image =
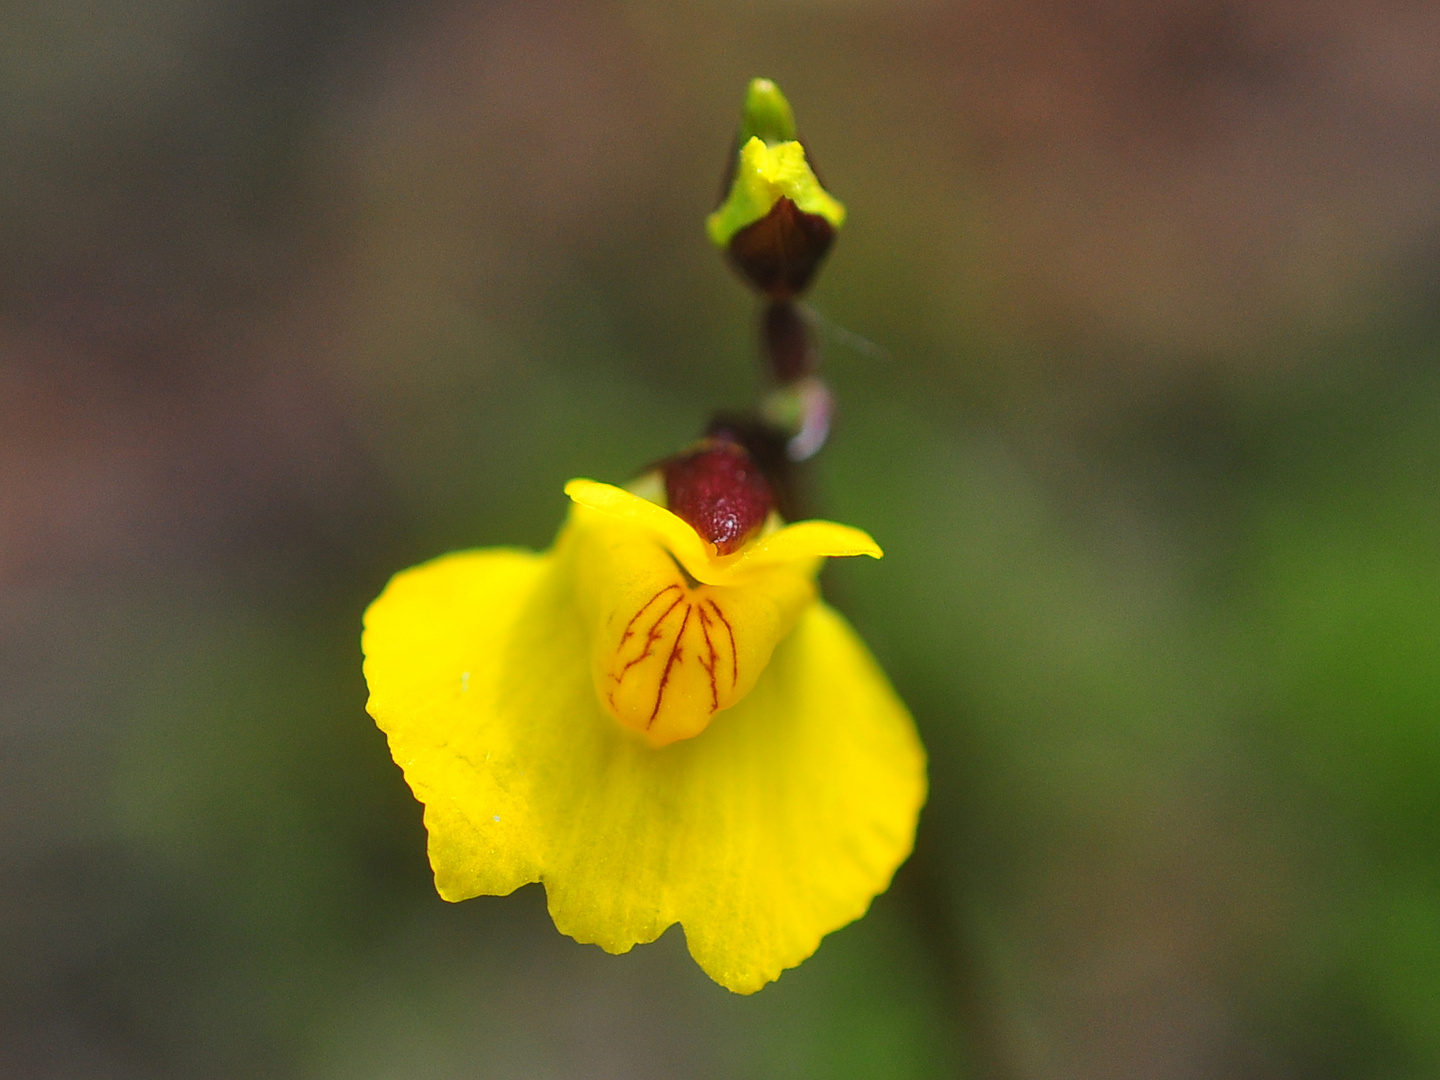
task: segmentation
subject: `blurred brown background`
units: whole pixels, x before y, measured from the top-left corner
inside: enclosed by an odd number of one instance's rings
[[[1440,1074],[1440,7],[1424,3],[1163,2],[390,3],[59,0],[4,9],[0,68],[0,1075],[19,1077],[590,1077],[1401,1078]],[[869,915],[755,998],[731,997],[692,966],[678,932],[618,959],[555,934],[538,888],[448,907],[431,890],[418,811],[363,710],[359,615],[394,570],[458,546],[549,543],[572,475],[616,481],[693,437],[711,410],[755,398],[754,305],[703,238],[746,79],[763,73],[784,86],[827,181],[852,214],[811,302],[835,326],[825,363],[842,411],[813,477],[826,515],[868,528],[888,550],[882,564],[835,567],[828,594],[862,629],[914,710],[931,751],[933,791],[916,856]]]

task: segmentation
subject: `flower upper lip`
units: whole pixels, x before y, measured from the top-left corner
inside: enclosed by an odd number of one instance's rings
[[[618,487],[581,478],[566,483],[565,492],[577,505],[610,516],[624,518],[655,533],[689,574],[705,584],[730,585],[749,573],[788,563],[818,558],[866,555],[880,559],[884,552],[864,530],[828,521],[816,520],[797,522],[756,538],[731,555],[721,555],[686,522],[665,508]]]

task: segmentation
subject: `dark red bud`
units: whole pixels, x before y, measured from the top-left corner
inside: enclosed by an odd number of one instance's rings
[[[764,217],[741,229],[731,238],[727,250],[728,258],[737,271],[759,290],[774,300],[790,299],[802,292],[809,284],[834,239],[835,229],[823,216],[802,211],[789,198],[781,197]]]
[[[729,554],[739,549],[763,524],[774,504],[772,489],[762,472],[744,448],[729,441],[707,440],[696,449],[673,458],[663,467],[669,509],[696,529],[700,536],[715,545],[720,554]]]

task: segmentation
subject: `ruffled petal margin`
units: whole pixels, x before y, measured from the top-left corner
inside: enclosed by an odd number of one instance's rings
[[[366,613],[364,644],[371,711],[424,811],[437,889],[447,901],[508,892],[527,882],[544,881],[552,918],[561,932],[619,954],[681,922],[692,957],[711,978],[735,992],[752,993],[813,953],[825,934],[861,916],[911,850],[918,813],[926,795],[925,756],[909,715],[867,650],[842,617],[819,602],[806,609],[748,696],[718,717],[702,735],[657,750],[623,729],[601,709],[591,679],[586,624],[577,609],[569,569],[559,555],[494,549],[451,554],[398,574]]]

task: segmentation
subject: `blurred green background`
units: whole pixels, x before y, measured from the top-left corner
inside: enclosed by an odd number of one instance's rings
[[[1182,0],[656,2],[11,1],[0,47],[0,1076],[25,1078],[968,1077],[1015,1080],[1436,1077],[1440,1072],[1440,9],[1418,3]],[[778,80],[849,222],[810,300],[832,322],[881,346],[859,352],[834,333],[825,362],[841,411],[812,477],[823,514],[870,530],[888,550],[884,562],[834,566],[826,582],[910,702],[931,753],[932,793],[915,855],[870,914],[754,998],[728,995],[688,961],[679,931],[617,959],[557,935],[538,887],[449,907],[432,892],[419,813],[363,708],[359,615],[393,571],[452,548],[550,541],[571,475],[617,481],[690,439],[712,409],[755,399],[754,304],[703,238],[746,79]]]

